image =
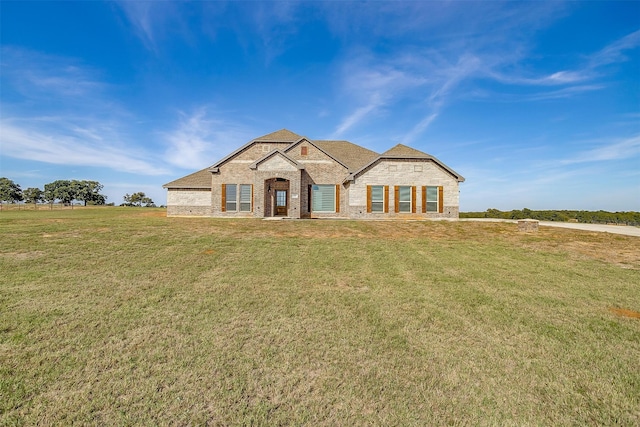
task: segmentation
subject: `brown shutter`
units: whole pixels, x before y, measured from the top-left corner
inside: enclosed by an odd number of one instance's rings
[[[254,208],[254,195],[253,184],[251,184],[251,200],[250,204],[251,208],[251,212],[253,212]]]
[[[312,185],[309,184],[308,186],[307,199],[307,212],[309,212],[310,213],[312,209],[311,210],[312,204]]]
[[[443,213],[443,186],[439,186],[438,189],[438,211],[439,213]]]
[[[221,186],[222,190],[222,194],[221,199],[222,203],[221,210],[222,212],[226,212],[226,184],[222,184]]]
[[[426,213],[427,209],[426,208],[426,200],[427,188],[428,187],[424,186],[422,188],[422,213]]]
[[[370,185],[368,185],[367,188],[367,202],[366,200],[367,206],[366,211],[367,213],[371,213],[372,211],[372,189]]]
[[[389,186],[384,186],[384,213],[388,213],[389,211]]]
[[[394,186],[394,203],[395,213],[399,213],[399,188],[398,186]]]
[[[335,202],[336,206],[336,213],[339,213],[340,211],[340,184],[336,185],[336,198]]]
[[[411,195],[412,207],[412,213],[416,213],[416,186],[412,186],[411,191],[412,191]]]

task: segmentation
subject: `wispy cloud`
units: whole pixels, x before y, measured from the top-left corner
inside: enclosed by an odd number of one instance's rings
[[[596,148],[576,153],[575,155],[560,162],[562,164],[569,164],[606,161],[628,159],[638,157],[640,158],[640,135],[636,135],[627,138],[608,141]]]
[[[399,138],[400,142],[407,144],[420,137],[443,112],[446,107],[457,98],[471,96],[475,93],[473,81],[495,81],[515,90],[514,94],[502,93],[490,96],[492,100],[501,99],[529,102],[573,97],[585,93],[604,89],[606,84],[598,80],[604,75],[600,67],[627,59],[625,52],[640,46],[640,31],[636,31],[583,58],[581,67],[540,74],[534,69],[523,69],[523,60],[528,47],[513,45],[508,33],[501,42],[491,38],[494,47],[481,37],[472,44],[462,42],[458,39],[433,44],[429,49],[410,46],[403,51],[390,54],[370,51],[359,56],[350,57],[345,66],[341,89],[351,96],[347,103],[351,108],[339,123],[334,132],[334,136],[338,136],[369,120],[384,109],[412,105],[414,109],[423,109],[422,117],[413,124],[404,123],[406,130]],[[499,55],[494,52],[509,52]]]
[[[598,52],[592,55],[589,59],[589,67],[594,68],[614,63],[626,61],[628,58],[623,52],[634,49],[640,46],[640,30],[638,30],[610,44]]]
[[[6,97],[2,99],[2,118],[0,125],[2,140],[2,156],[53,164],[103,167],[117,171],[145,175],[156,175],[168,173],[168,169],[153,164],[154,155],[137,146],[128,130],[132,116],[107,94],[109,85],[101,80],[99,71],[81,64],[75,59],[43,54],[15,48],[3,48],[3,72],[1,76],[3,88],[12,90],[10,105]]]
[[[125,146],[122,141],[117,141],[122,147],[117,147],[112,140],[107,143],[95,144],[104,140],[107,135],[106,128],[99,131],[103,136],[94,135],[88,138],[95,131],[78,127],[70,127],[62,131],[57,125],[52,124],[52,119],[59,123],[62,119],[58,117],[38,120],[30,119],[1,119],[0,126],[2,137],[2,148],[3,156],[54,164],[102,167],[118,171],[144,175],[157,175],[168,174],[168,170],[154,165],[147,160],[148,153],[135,154],[135,150]]]
[[[175,7],[171,2],[157,1],[133,1],[124,0],[116,2],[120,7],[131,24],[135,33],[143,43],[147,49],[157,53],[158,49],[158,38],[162,36],[165,32],[181,26],[181,19],[180,8]]]
[[[164,158],[167,163],[186,169],[201,168],[211,164],[213,159],[217,158],[229,151],[229,147],[236,145],[240,141],[249,140],[252,136],[246,127],[214,116],[207,107],[200,107],[190,114],[179,112],[179,119],[176,128],[163,134],[167,144]]]
[[[10,46],[6,46],[1,48],[2,62],[2,78],[5,88],[10,87],[18,92],[24,97],[31,99],[47,99],[51,97],[77,98],[103,91],[107,86],[95,77],[100,73],[74,59],[54,56]]]

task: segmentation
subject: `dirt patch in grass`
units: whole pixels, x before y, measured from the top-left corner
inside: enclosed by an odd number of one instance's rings
[[[615,307],[610,307],[609,309],[610,311],[618,316],[623,317],[631,318],[640,319],[640,312],[634,311],[632,310]]]
[[[16,252],[0,253],[0,256],[19,261],[21,261],[37,259],[44,256],[46,253],[43,251],[32,251],[28,252]]]

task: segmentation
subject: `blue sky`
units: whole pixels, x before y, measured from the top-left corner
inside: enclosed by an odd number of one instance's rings
[[[0,1],[0,173],[27,188],[62,179],[90,179],[102,182],[109,202],[121,203],[123,194],[143,191],[161,205],[167,201],[162,184],[210,165],[253,138],[284,128],[314,139],[345,139],[381,153],[399,142],[434,155],[467,178],[461,186],[461,210],[514,209],[640,210],[640,1],[539,2],[200,2]]]

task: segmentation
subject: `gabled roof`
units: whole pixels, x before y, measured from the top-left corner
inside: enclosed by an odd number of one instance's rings
[[[294,133],[286,129],[282,129],[277,131],[254,139],[253,141],[270,142],[295,142],[299,140],[302,136]]]
[[[314,143],[321,149],[347,167],[347,169],[351,172],[355,171],[367,164],[379,156],[379,154],[373,151],[347,141],[315,140]]]
[[[385,159],[396,160],[401,159],[405,159],[409,160],[414,159],[421,159],[433,161],[435,163],[454,177],[460,182],[464,182],[466,179],[435,157],[410,147],[400,144],[398,144],[392,148],[363,166],[356,171],[350,174],[344,181],[345,182],[352,181],[375,164]]]
[[[381,155],[383,157],[390,157],[413,158],[431,158],[431,156],[425,153],[408,146],[401,144],[397,144],[397,145],[388,150]]]
[[[198,188],[211,189],[212,183],[212,177],[208,167],[201,170],[178,179],[163,185],[163,188]]]
[[[217,173],[220,166],[245,150],[255,143],[281,142],[288,143],[298,141],[303,137],[292,132],[286,129],[281,129],[281,130],[256,138],[250,141],[224,158],[217,162],[208,169],[212,172]]]
[[[251,169],[257,169],[258,165],[262,163],[275,155],[279,155],[282,157],[298,169],[304,169],[304,166],[300,164],[293,159],[288,156],[287,154],[280,150],[274,150],[269,153],[263,157],[252,164],[250,166]]]

